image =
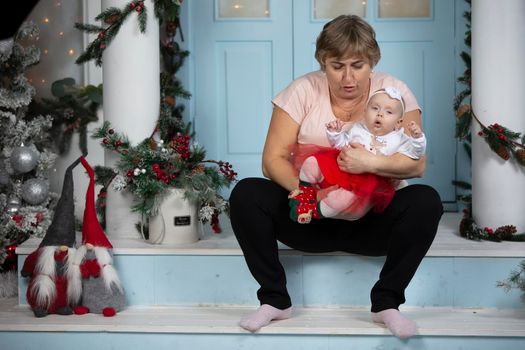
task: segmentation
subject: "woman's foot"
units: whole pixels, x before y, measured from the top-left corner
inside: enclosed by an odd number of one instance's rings
[[[372,313],[371,317],[374,322],[383,324],[396,336],[402,339],[411,337],[417,333],[417,324],[413,321],[404,317],[397,309],[387,309],[376,313]]]
[[[272,306],[267,304],[263,304],[254,312],[243,317],[239,323],[241,327],[251,332],[256,332],[261,328],[269,324],[273,320],[282,320],[290,318],[292,313],[292,306],[284,310],[278,309]]]

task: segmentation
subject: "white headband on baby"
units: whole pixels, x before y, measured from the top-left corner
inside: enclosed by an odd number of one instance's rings
[[[390,86],[388,86],[383,89],[378,90],[373,93],[370,97],[371,98],[375,95],[381,93],[385,93],[391,98],[400,101],[402,109],[402,115],[404,114],[405,108],[404,102],[402,98],[401,93],[397,88]]]

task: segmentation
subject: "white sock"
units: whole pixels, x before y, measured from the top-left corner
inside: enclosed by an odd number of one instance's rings
[[[317,161],[315,157],[311,156],[311,157],[306,158],[301,167],[299,174],[299,179],[308,183],[313,184],[319,183],[323,181],[324,177],[318,165]]]
[[[319,204],[319,208],[320,212],[323,217],[330,218],[335,216],[340,213],[340,211],[331,207],[326,204],[324,200],[321,200]]]
[[[263,304],[254,312],[243,317],[239,323],[241,327],[251,332],[255,332],[261,328],[269,324],[273,320],[282,320],[290,318],[292,313],[292,306],[284,310],[278,309],[272,306],[267,304]]]
[[[411,337],[417,333],[417,324],[413,321],[404,317],[398,310],[394,309],[388,309],[376,313],[372,313],[371,317],[374,322],[379,323],[385,324],[388,329],[396,336],[402,339]]]

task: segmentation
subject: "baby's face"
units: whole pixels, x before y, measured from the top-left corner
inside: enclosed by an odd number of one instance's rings
[[[378,136],[384,135],[395,130],[399,127],[402,121],[402,106],[400,101],[392,98],[387,93],[378,93],[373,95],[367,105],[365,115],[365,123],[370,132]]]

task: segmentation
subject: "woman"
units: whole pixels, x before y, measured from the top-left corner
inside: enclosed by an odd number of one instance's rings
[[[397,336],[403,338],[413,335],[417,330],[415,322],[404,317],[397,309],[405,302],[404,292],[433,241],[442,212],[442,205],[437,191],[426,185],[413,185],[398,189],[390,205],[381,213],[370,212],[359,220],[317,220],[308,225],[301,225],[288,218],[288,193],[299,186],[298,175],[289,160],[289,151],[295,143],[329,146],[324,129],[325,124],[335,119],[350,123],[361,121],[370,92],[390,85],[400,90],[406,104],[403,124],[406,128],[412,121],[421,126],[421,113],[417,101],[405,84],[389,75],[373,73],[372,69],[380,59],[380,52],[373,28],[358,16],[344,15],[336,18],[325,25],[317,40],[315,56],[321,67],[320,71],[310,73],[294,81],[273,99],[274,108],[263,153],[263,174],[270,179],[250,178],[241,180],[233,190],[230,199],[232,225],[251,273],[261,286],[257,293],[261,304],[260,308],[240,321],[240,325],[247,330],[256,331],[270,322],[291,317],[291,300],[286,288],[286,276],[278,257],[277,240],[295,249],[308,252],[324,252],[339,251],[372,256],[386,255],[386,260],[377,282],[371,290],[371,315],[374,322],[383,323]],[[382,176],[403,179],[422,175],[425,165],[425,157],[415,160],[398,153],[390,156],[374,155],[358,145],[343,148],[337,160],[341,170],[351,173],[373,173]]]

